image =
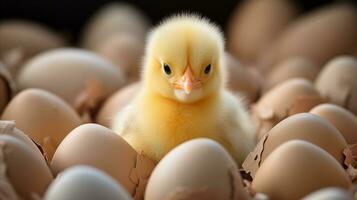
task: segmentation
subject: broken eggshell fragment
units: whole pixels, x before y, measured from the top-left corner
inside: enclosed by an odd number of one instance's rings
[[[210,139],[202,138],[198,138],[185,142],[171,150],[158,164],[154,170],[149,180],[145,195],[145,200],[155,200],[159,199],[168,200],[178,199],[185,200],[202,200],[207,199],[216,200],[233,200],[237,199],[248,200],[248,195],[243,187],[243,183],[237,167],[233,159],[227,151],[218,143]]]
[[[101,125],[88,123],[90,124],[84,124],[72,130],[60,144],[55,153],[51,163],[51,170],[56,175],[69,167],[77,165],[88,165],[99,169],[105,172],[122,184],[125,189],[136,199],[138,200],[143,198],[143,193],[145,190],[147,180],[151,172],[154,167],[154,163],[143,155],[139,154],[123,139],[113,131]]]
[[[255,177],[256,172],[264,162],[267,157],[280,145],[289,140],[298,139],[310,142],[322,148],[335,158],[342,166],[347,167],[352,164],[351,156],[352,155],[345,140],[339,131],[331,124],[326,120],[310,113],[300,113],[291,116],[285,119],[272,128],[270,131],[263,136],[255,148],[247,157],[242,166],[248,174],[249,172],[252,177]]]
[[[252,116],[258,125],[257,139],[259,139],[275,125],[287,117],[294,114],[304,112],[308,112],[312,108],[317,105],[324,102],[324,100],[319,94],[312,84],[312,83],[307,80],[298,78],[285,81],[276,86],[263,95],[263,96],[257,103],[252,106]]]

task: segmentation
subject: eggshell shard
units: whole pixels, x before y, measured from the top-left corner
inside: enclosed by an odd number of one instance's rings
[[[278,63],[276,67],[273,68],[267,76],[264,85],[264,90],[266,91],[281,83],[290,79],[297,78],[303,78],[312,82],[313,82],[318,74],[320,67],[316,65],[312,62],[302,57],[295,57],[291,58],[288,58]]]
[[[36,154],[40,157],[42,158],[43,156],[41,151],[37,146],[31,139],[31,138],[24,133],[20,130],[16,128],[16,125],[14,121],[8,121],[0,120],[0,135],[8,135],[16,138],[24,143]]]
[[[31,199],[35,196],[42,196],[53,178],[51,173],[44,159],[35,154],[26,144],[15,138],[7,135],[0,135],[0,169],[2,175],[0,182],[5,183],[8,187],[4,188],[0,186],[0,190],[7,190],[0,192],[2,194],[10,192],[5,188],[10,188],[10,184],[21,199]]]
[[[125,73],[129,80],[127,81],[131,82],[138,81],[140,77],[140,67],[143,54],[144,50],[144,45],[145,43],[137,39],[135,36],[127,34],[115,34],[105,40],[99,44],[97,46],[94,50],[96,53],[111,61],[120,69]]]
[[[24,61],[35,55],[39,53],[47,50],[61,47],[66,45],[64,38],[54,32],[44,25],[28,21],[22,20],[7,20],[0,23],[0,59],[3,59],[13,75],[15,75],[18,69]]]
[[[321,72],[319,74],[316,80],[315,85],[319,92],[332,103],[336,104],[347,109],[356,115],[357,115],[357,81],[356,77],[357,71],[357,58],[350,56],[341,56],[335,58],[328,62]]]
[[[355,48],[357,44],[357,40],[355,36],[357,33],[357,12],[353,5],[346,4],[336,4],[321,8],[306,15],[293,23],[282,33],[280,38],[276,40],[272,46],[266,50],[266,53],[261,56],[258,66],[264,71],[269,71],[273,65],[290,57],[302,56],[310,60],[319,66],[323,66],[329,59],[342,54],[351,53]]]
[[[62,172],[52,183],[48,189],[44,197],[44,200],[76,200],[80,199],[93,200],[103,199],[108,200],[128,200],[132,199],[126,190],[116,181],[105,173],[99,170],[92,167],[86,166],[74,166],[76,167],[71,167]]]
[[[263,95],[259,100],[252,108],[252,116],[258,125],[257,137],[260,138],[275,125],[290,115],[308,111],[315,106],[325,101],[314,87],[309,81],[300,78],[296,78],[285,81],[276,86]]]
[[[159,163],[154,170],[149,180],[145,195],[145,200],[160,199],[180,199],[185,200],[198,199],[248,199],[247,194],[243,187],[241,178],[236,165],[233,160],[220,144],[212,140],[200,138],[188,141],[178,146],[168,153]]]
[[[137,199],[141,199],[142,195],[144,195],[139,193],[143,191],[146,185],[145,182],[149,177],[154,166],[154,163],[147,159],[145,156],[137,154],[134,149],[115,133],[109,129],[97,124],[84,124],[71,131],[62,142],[57,149],[52,160],[51,165],[52,171],[55,175],[69,167],[77,165],[88,165],[100,169],[107,173],[116,180],[121,183],[126,190]]]
[[[227,84],[228,88],[234,92],[241,94],[249,103],[252,103],[256,101],[259,95],[263,78],[261,76],[258,72],[254,72],[253,69],[249,69],[248,67],[244,67],[239,64],[238,61],[233,58],[230,54],[226,53],[225,55],[227,68],[228,68],[228,80]]]
[[[149,27],[149,23],[146,16],[139,10],[135,7],[129,4],[123,3],[118,3],[114,2],[106,5],[99,10],[92,18],[88,23],[84,29],[81,44],[84,48],[94,49],[104,41],[114,35],[123,34],[127,34],[135,36],[138,40],[144,42],[145,40],[146,33]]]
[[[15,82],[11,76],[9,72],[4,65],[0,62],[0,113],[2,113],[2,112],[8,103],[14,95],[16,93],[16,89]]]
[[[332,104],[321,104],[311,109],[310,113],[317,115],[327,120],[336,127],[343,136],[347,143],[349,144],[353,144],[357,143],[357,118],[354,114],[343,108],[339,106]]]
[[[300,199],[305,196],[316,190],[327,187],[339,187],[347,189],[351,186],[351,181],[340,164],[330,155],[325,151],[316,145],[300,140],[292,140],[281,145],[274,150],[269,156],[258,171],[252,183],[252,187],[255,191],[267,194],[269,198],[278,200],[289,199],[293,200]]]
[[[254,177],[256,172],[262,165],[272,152],[280,145],[290,140],[298,139],[310,142],[320,147],[326,151],[338,161],[342,165],[348,166],[351,164],[351,160],[346,163],[346,158],[350,152],[346,142],[340,132],[331,124],[326,120],[310,113],[301,113],[288,117],[279,123],[266,134],[251,153],[247,157],[242,166],[248,172]],[[347,152],[344,152],[345,148]]]
[[[65,136],[73,129],[82,123],[79,116],[68,104],[58,97],[46,91],[39,89],[28,89],[21,92],[14,97],[3,112],[1,119],[4,120],[15,120],[18,128],[22,130],[28,135],[37,143],[41,145],[48,159],[51,159],[55,150]]]
[[[229,48],[233,55],[240,58],[244,61],[253,61],[261,54],[263,50],[271,44],[274,40],[296,16],[298,12],[297,8],[289,1],[279,0],[266,0],[264,1],[254,0],[252,1],[246,1],[235,10],[234,14],[230,20],[229,25],[228,36]]]
[[[302,200],[337,200],[353,200],[353,198],[351,194],[346,190],[340,188],[334,187],[330,187],[328,188],[324,188],[316,191],[302,198]]]
[[[120,111],[131,102],[139,91],[141,87],[141,83],[140,82],[136,82],[122,88],[113,94],[109,97],[107,99],[103,104],[98,113],[96,117],[96,122],[100,124],[109,128],[111,128],[112,122],[113,118],[114,120],[114,115]]]

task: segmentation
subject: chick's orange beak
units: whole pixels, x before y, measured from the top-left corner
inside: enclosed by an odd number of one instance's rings
[[[193,84],[194,78],[192,71],[190,67],[187,67],[182,78],[182,87],[184,90],[186,94],[190,94],[193,88]]]

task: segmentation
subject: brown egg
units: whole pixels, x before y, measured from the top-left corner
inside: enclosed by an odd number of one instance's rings
[[[8,121],[0,120],[0,135],[8,135],[14,137],[22,142],[28,146],[34,153],[38,155],[38,157],[43,157],[42,153],[38,146],[32,141],[30,137],[17,128],[16,129],[16,125],[14,121]]]
[[[139,91],[141,87],[141,83],[140,82],[136,82],[131,84],[124,87],[113,94],[107,99],[99,111],[96,117],[96,122],[100,124],[109,128],[111,128],[113,117],[114,119],[114,114],[118,113],[121,110],[131,102]]]
[[[277,147],[287,141],[297,139],[307,141],[320,147],[326,151],[336,159],[341,165],[350,164],[345,162],[346,156],[344,151],[348,148],[347,144],[340,132],[331,124],[326,120],[310,113],[300,113],[291,116],[285,119],[272,128],[261,140],[254,150],[248,156],[244,162],[243,167],[247,172],[251,172],[251,175],[254,176],[256,170],[263,165],[265,161]]]
[[[35,154],[26,144],[15,138],[7,135],[0,135],[0,146],[1,156],[0,161],[1,169],[1,197],[5,199],[24,199],[31,200],[36,197],[39,198],[45,193],[47,187],[53,179],[51,172],[43,158]]]
[[[353,196],[347,190],[336,187],[327,187],[329,188],[324,188],[316,191],[302,198],[302,200],[353,200]]]
[[[52,31],[47,27],[41,24],[36,23],[28,21],[20,20],[7,20],[0,23],[0,60],[3,59],[13,75],[15,74],[22,63],[31,57],[41,52],[54,48],[58,48],[65,45],[66,43],[62,37]]]
[[[140,67],[144,50],[145,43],[138,40],[135,36],[127,34],[116,34],[102,41],[102,43],[98,44],[94,51],[100,55],[114,63],[118,67],[125,72],[130,82],[137,81],[140,77]]]
[[[104,41],[114,35],[124,34],[128,34],[136,37],[139,41],[144,42],[147,30],[148,30],[149,26],[148,18],[139,10],[135,7],[129,4],[116,2],[114,3],[110,3],[101,8],[90,20],[84,29],[81,44],[85,48],[90,49],[94,49]]]
[[[8,103],[14,95],[16,91],[16,88],[15,83],[11,76],[9,72],[4,65],[0,62],[0,113],[2,113],[2,112]]]
[[[233,58],[230,54],[226,53],[225,55],[227,64],[228,71],[227,76],[228,74],[228,80],[227,85],[230,90],[237,93],[241,94],[243,98],[247,100],[248,103],[252,103],[256,101],[259,95],[260,90],[262,82],[262,78],[258,72],[253,72],[254,68],[242,67],[244,66],[240,65],[238,61]]]
[[[295,140],[284,143],[275,150],[269,156],[258,171],[252,183],[252,190],[266,194],[270,199],[279,200],[295,200],[300,199],[310,193],[326,187],[339,187],[347,189],[351,186],[351,182],[347,174],[339,163],[334,158],[321,148],[311,143],[299,140]]]
[[[168,153],[159,163],[154,170],[149,180],[145,195],[146,200],[170,199],[191,200],[212,199],[210,200],[240,199],[244,200],[248,198],[246,191],[243,188],[242,181],[237,167],[233,159],[225,149],[221,145],[214,141],[209,139],[200,138],[188,141],[178,146]]]
[[[263,0],[265,1],[257,0],[247,0],[234,11],[234,14],[230,20],[228,34],[229,49],[233,55],[240,58],[244,61],[254,61],[261,54],[264,49],[270,45],[273,41],[297,15],[297,9],[290,1],[280,0]]]
[[[154,166],[152,162],[142,155],[136,153],[134,149],[123,139],[113,131],[97,124],[84,124],[71,131],[62,142],[57,149],[51,163],[51,170],[56,175],[69,167],[77,165],[88,165],[100,169],[107,173],[121,184],[129,193],[133,195],[135,199],[142,199],[143,194],[146,186],[146,182]]]
[[[128,193],[120,184],[110,177],[105,173],[99,170],[92,167],[86,166],[74,166],[76,167],[71,167],[62,172],[60,176],[55,179],[50,186],[45,195],[44,200],[101,200],[128,200],[132,199]]]
[[[70,106],[57,96],[46,91],[38,89],[28,89],[21,92],[15,96],[5,109],[1,118],[3,120],[12,120],[16,121],[16,126],[32,138],[36,143],[40,144],[49,160],[51,159],[55,150],[64,137],[73,129],[82,123],[79,116]]]
[[[317,115],[327,120],[336,127],[343,136],[344,138],[348,144],[353,144],[357,143],[357,117],[347,110],[343,108],[333,104],[321,104],[311,109],[310,113]]]
[[[357,62],[357,58],[350,56],[341,56],[335,58],[328,62],[321,72],[319,74],[316,80],[315,84],[321,95],[328,99],[331,102],[338,105],[343,107],[349,110],[357,116]]]
[[[307,59],[300,57],[292,57],[294,58],[289,58],[278,63],[267,76],[264,85],[265,91],[266,91],[283,82],[290,79],[297,78],[303,78],[308,80],[312,82],[314,81],[319,72],[319,67]]]
[[[102,99],[103,99],[113,93],[125,83],[123,73],[111,63],[93,53],[85,50],[70,48],[64,48],[46,52],[41,54],[28,61],[20,73],[17,81],[20,89],[31,88],[41,88],[54,93],[64,99],[78,110],[81,115],[88,110],[95,110]]]
[[[257,135],[259,139],[276,124],[282,120],[290,115],[303,112],[308,112],[311,108],[325,101],[323,99],[318,92],[310,82],[304,79],[298,78],[285,81],[276,86],[264,94],[259,100],[252,108],[252,115],[258,125],[258,131]]]
[[[317,64],[317,66],[323,66],[327,61],[335,56],[351,52],[357,47],[357,14],[356,10],[353,6],[346,4],[341,4],[339,5],[332,5],[321,8],[297,20],[288,27],[274,43],[265,52],[261,57],[259,65],[263,71],[268,71],[273,66],[282,61],[295,56],[301,56],[306,58]]]

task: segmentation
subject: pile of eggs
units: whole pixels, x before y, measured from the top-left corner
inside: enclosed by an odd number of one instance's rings
[[[209,139],[199,138],[188,141],[171,150],[159,163],[155,163],[135,150],[110,128],[113,115],[132,101],[140,88],[140,65],[144,50],[146,33],[150,28],[150,22],[142,12],[129,4],[111,3],[102,8],[89,20],[77,47],[70,47],[68,41],[61,35],[38,23],[18,20],[0,21],[0,199],[89,200],[103,199],[142,200],[198,200],[202,199],[233,200],[265,199],[280,200],[319,200],[336,199],[351,200],[357,197],[357,90],[357,9],[347,4],[333,4],[302,14],[297,6],[286,0],[251,0],[238,5],[228,23],[226,60],[229,79],[226,88],[244,97],[251,117],[256,124],[256,146],[240,166],[235,163],[227,151],[218,143]]]

